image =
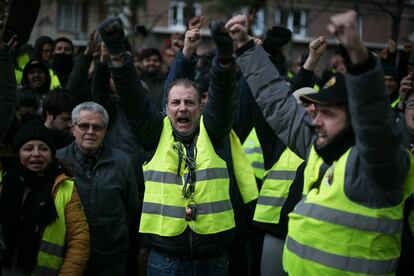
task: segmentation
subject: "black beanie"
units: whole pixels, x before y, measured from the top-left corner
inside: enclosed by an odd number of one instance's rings
[[[22,145],[31,140],[39,140],[47,144],[51,150],[52,154],[52,157],[54,157],[56,152],[56,148],[49,130],[45,127],[42,121],[38,119],[30,119],[23,124],[19,129],[14,137],[13,142],[13,151],[17,153],[20,149]]]

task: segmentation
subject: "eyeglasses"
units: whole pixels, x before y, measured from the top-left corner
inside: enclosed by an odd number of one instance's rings
[[[76,126],[82,131],[88,131],[91,127],[92,129],[92,131],[99,132],[103,131],[105,128],[105,126],[97,124],[81,123],[82,124],[75,123]]]
[[[413,107],[414,109],[414,100],[410,100],[405,102],[406,104],[406,108],[412,109]]]

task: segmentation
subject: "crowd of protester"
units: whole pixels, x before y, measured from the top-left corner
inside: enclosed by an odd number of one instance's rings
[[[412,275],[411,261],[414,254],[414,214],[413,207],[414,173],[414,52],[410,43],[400,51],[392,39],[382,51],[368,50],[359,39],[354,11],[332,16],[328,29],[340,43],[329,47],[324,34],[309,43],[309,50],[298,57],[285,57],[282,47],[292,40],[291,30],[275,25],[261,39],[250,35],[246,16],[235,16],[227,22],[215,21],[210,23],[210,38],[215,48],[203,56],[197,56],[197,50],[202,40],[203,15],[190,19],[185,34],[173,38],[158,48],[133,49],[126,37],[119,18],[111,16],[102,21],[90,35],[86,47],[76,50],[70,38],[41,36],[33,43],[16,48],[18,36],[0,44],[0,117],[1,133],[0,259],[3,275],[323,275]],[[333,48],[327,64],[319,63],[329,48]]]

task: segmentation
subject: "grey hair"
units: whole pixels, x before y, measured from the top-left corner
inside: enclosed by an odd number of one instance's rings
[[[104,122],[104,126],[107,127],[109,118],[108,114],[104,107],[99,104],[95,102],[83,102],[75,107],[72,111],[71,118],[72,116],[72,121],[75,125],[78,121],[80,112],[82,111],[86,111],[95,112],[100,114]]]

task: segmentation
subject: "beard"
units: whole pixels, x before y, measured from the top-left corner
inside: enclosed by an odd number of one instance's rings
[[[321,156],[326,163],[331,164],[335,161],[339,159],[347,150],[355,144],[355,137],[352,126],[349,122],[341,131],[334,136],[326,143],[320,146],[317,145],[315,139],[314,147],[319,156]]]

